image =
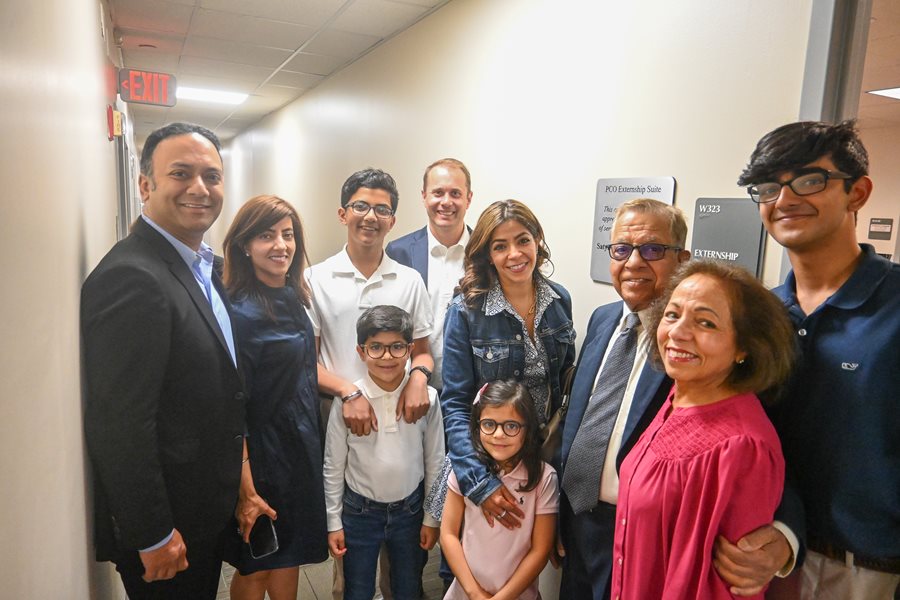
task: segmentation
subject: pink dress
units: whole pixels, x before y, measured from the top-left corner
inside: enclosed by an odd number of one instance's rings
[[[511,577],[521,561],[530,549],[535,516],[539,514],[554,514],[558,512],[558,487],[556,471],[548,464],[544,463],[541,480],[533,490],[519,493],[518,488],[526,482],[527,473],[521,462],[515,469],[501,477],[502,482],[516,497],[525,515],[520,528],[509,530],[500,525],[489,527],[479,506],[465,498],[464,523],[462,533],[462,545],[464,556],[473,575],[484,590],[494,595]],[[443,600],[467,600],[467,595],[458,581],[454,580]],[[533,600],[540,599],[537,580],[519,596],[520,600]],[[448,483],[449,489],[462,496],[455,473],[451,472]]]
[[[705,406],[673,409],[671,392],[668,399],[621,465],[613,560],[612,599],[649,600],[667,598],[707,600],[733,597],[712,564],[712,549],[717,534],[733,542],[747,533],[770,522],[780,501],[784,482],[784,462],[779,439],[755,394],[742,394]]]

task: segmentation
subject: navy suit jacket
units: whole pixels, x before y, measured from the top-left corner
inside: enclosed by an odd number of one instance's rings
[[[427,289],[428,281],[428,240],[427,226],[399,238],[389,243],[385,250],[389,257],[401,264],[409,267],[419,272],[423,279]]]
[[[592,315],[578,361],[578,366],[570,397],[570,402],[564,425],[561,449],[560,480],[573,441],[583,418],[593,387],[598,372],[609,342],[622,317],[624,303],[619,301],[597,308]],[[617,467],[655,416],[670,391],[672,383],[665,373],[654,369],[648,360],[640,375],[623,434],[621,447],[617,456]]]

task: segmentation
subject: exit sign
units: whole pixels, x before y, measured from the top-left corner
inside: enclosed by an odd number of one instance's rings
[[[176,77],[170,74],[128,69],[120,69],[118,73],[118,92],[122,100],[126,102],[171,107],[176,105]]]

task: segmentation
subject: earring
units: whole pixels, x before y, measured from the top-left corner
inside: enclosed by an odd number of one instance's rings
[[[745,357],[736,361],[736,362],[738,365],[742,365],[745,363],[746,357]]]
[[[245,252],[245,256],[248,257],[250,257],[250,254],[247,252]]]

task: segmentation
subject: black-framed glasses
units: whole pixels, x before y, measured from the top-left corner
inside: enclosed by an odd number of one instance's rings
[[[390,206],[383,204],[370,205],[370,204],[362,200],[358,200],[346,205],[354,214],[365,217],[373,209],[377,217],[387,219],[394,215],[394,211]]]
[[[839,171],[831,171],[817,166],[798,170],[799,174],[789,181],[783,182],[766,182],[748,186],[747,191],[754,203],[771,203],[778,199],[784,186],[788,186],[798,196],[812,195],[825,189],[827,182],[831,179],[845,180],[854,178],[853,176]]]
[[[486,435],[493,435],[499,426],[507,437],[515,437],[521,432],[524,427],[522,423],[512,420],[502,422],[498,422],[493,419],[481,419],[479,422],[480,431]]]
[[[412,344],[404,342],[396,342],[389,344],[384,344],[377,342],[371,342],[373,343],[360,345],[365,349],[368,356],[373,359],[380,359],[384,357],[385,353],[389,353],[392,358],[403,358],[408,354]]]
[[[681,251],[681,247],[674,246],[656,243],[650,243],[635,245],[624,243],[615,243],[606,245],[610,256],[613,260],[622,261],[628,260],[634,250],[638,250],[640,257],[647,261],[657,261],[664,257],[667,250]]]

